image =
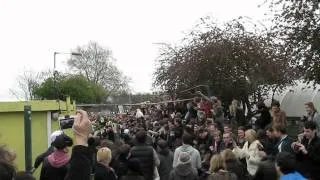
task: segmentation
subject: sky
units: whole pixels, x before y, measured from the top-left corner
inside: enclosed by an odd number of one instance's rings
[[[159,46],[155,43],[175,43],[184,37],[184,33],[191,29],[201,18],[209,15],[222,22],[241,16],[247,16],[255,20],[264,19],[267,8],[257,8],[265,0],[154,0],[56,0],[52,1],[46,0],[0,0],[0,79],[1,83],[0,90],[0,101],[10,101],[18,99],[10,93],[10,89],[17,89],[17,76],[27,70],[40,71],[53,68],[53,52],[70,52],[79,45],[84,45],[91,41],[95,41],[104,47],[110,48],[113,52],[113,56],[117,59],[117,65],[124,74],[132,79],[130,85],[134,93],[152,91],[153,73],[155,69],[155,60],[158,55]],[[57,55],[58,71],[66,71],[66,60],[71,56],[67,55]]]

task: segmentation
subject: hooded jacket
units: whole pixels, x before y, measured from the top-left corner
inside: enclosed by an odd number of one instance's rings
[[[193,169],[197,171],[197,170],[201,168],[201,159],[199,151],[191,146],[192,145],[183,144],[183,145],[177,148],[174,153],[173,168],[177,167],[178,163],[178,159],[181,152],[186,152],[190,155],[191,159],[191,165]]]
[[[44,159],[42,169],[41,168],[40,180],[64,180],[67,174],[70,158],[68,154],[62,151],[55,151],[46,158]]]
[[[193,168],[192,167],[190,163],[186,163],[188,164],[180,164],[175,168],[174,168],[170,174],[169,179],[170,180],[199,180],[199,178],[196,170]]]

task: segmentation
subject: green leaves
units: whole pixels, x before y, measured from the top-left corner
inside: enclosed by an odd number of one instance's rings
[[[53,78],[48,78],[36,89],[34,93],[39,97],[43,99],[57,99],[59,96],[59,99],[64,99],[68,96],[70,96],[72,100],[76,100],[79,103],[103,103],[104,99],[107,95],[107,93],[102,86],[99,85],[87,80],[85,76],[79,75],[61,75],[56,78],[56,83]]]

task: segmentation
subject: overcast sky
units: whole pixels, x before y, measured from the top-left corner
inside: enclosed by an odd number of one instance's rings
[[[152,92],[152,75],[159,46],[152,44],[160,42],[173,43],[181,39],[184,31],[188,31],[202,17],[210,15],[222,22],[241,16],[247,16],[257,20],[263,19],[266,8],[262,9],[257,7],[262,0],[157,0],[103,0],[99,1],[93,0],[56,0],[52,1],[42,0],[0,0],[0,78],[1,82],[0,91],[0,101],[16,100],[10,93],[9,88],[16,88],[16,77],[24,71],[29,70],[39,71],[53,67],[53,52],[69,52],[78,45],[86,45],[90,40],[96,41],[103,46],[111,48],[117,61],[119,68],[132,79],[131,85],[134,92]],[[66,68],[65,63],[69,56],[57,56],[58,64],[58,69],[62,71]]]

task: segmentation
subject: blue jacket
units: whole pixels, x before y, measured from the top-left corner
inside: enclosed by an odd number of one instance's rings
[[[283,176],[279,179],[281,180],[305,180],[307,179],[303,177],[300,173],[296,172],[295,173],[291,173]]]

